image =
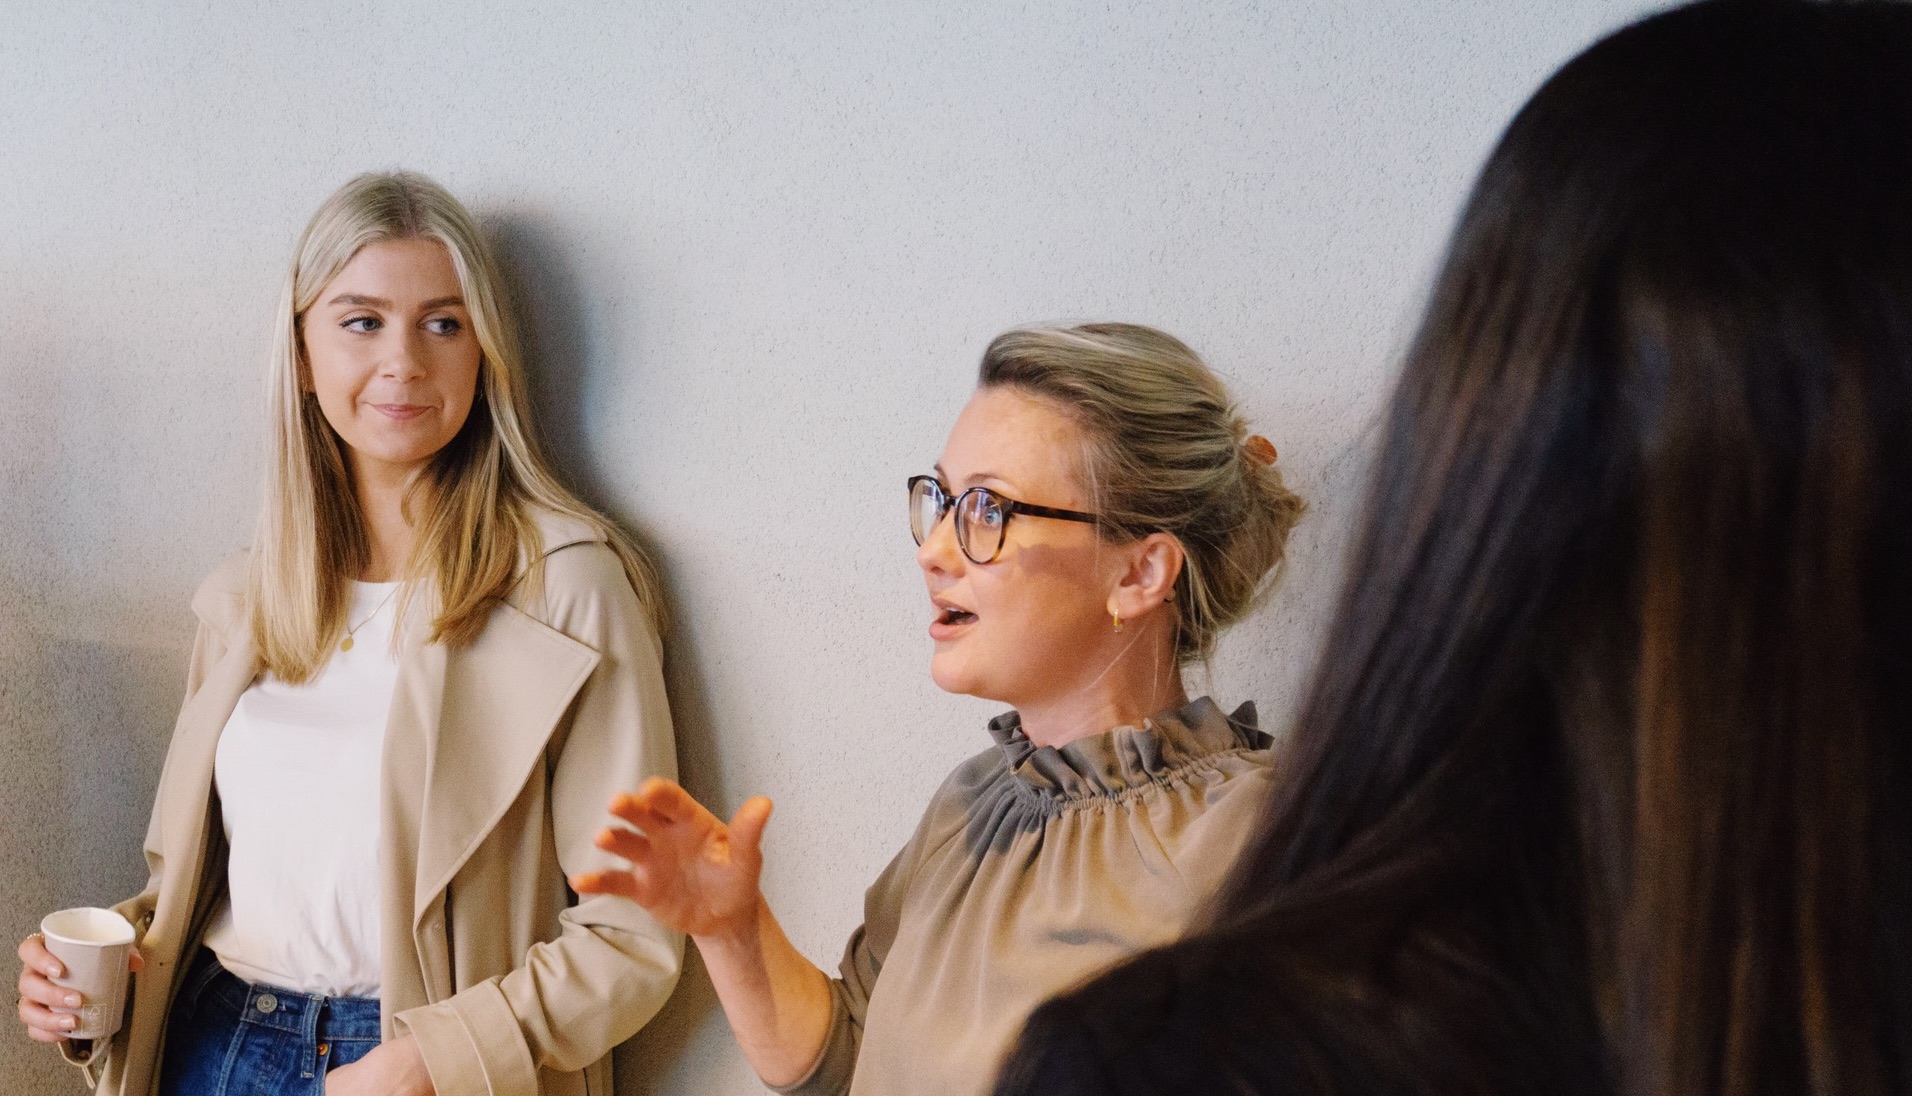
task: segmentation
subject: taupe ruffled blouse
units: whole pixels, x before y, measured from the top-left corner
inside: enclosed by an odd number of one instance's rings
[[[1128,956],[1178,938],[1251,836],[1272,783],[1271,739],[1257,728],[1252,703],[1227,716],[1204,698],[1131,726],[1049,749],[1029,742],[1013,712],[990,722],[997,745],[960,766],[937,792],[913,837],[866,894],[866,921],[851,938],[833,988],[833,1025],[819,1060],[805,1078],[777,1091],[805,1096],[979,1096],[990,1092],[1000,1063],[1036,1005]]]

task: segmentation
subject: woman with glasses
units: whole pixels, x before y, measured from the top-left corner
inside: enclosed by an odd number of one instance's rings
[[[1220,631],[1245,613],[1278,564],[1302,503],[1282,485],[1271,444],[1248,433],[1220,383],[1182,342],[1146,327],[1104,324],[1007,332],[987,348],[977,392],[957,419],[934,473],[910,479],[909,514],[930,599],[931,674],[940,687],[1013,706],[988,726],[996,744],[957,769],[934,797],[914,836],[866,895],[866,915],[833,980],[792,948],[758,888],[768,799],[748,800],[726,826],[670,782],[655,779],[611,807],[631,828],[606,829],[599,844],[631,861],[626,870],[574,878],[579,892],[625,894],[696,941],[742,1049],[765,1082],[786,1093],[983,1093],[1027,1014],[1040,1000],[1130,955],[1179,935],[1242,846],[1270,783],[1269,738],[1256,727],[1252,705],[1226,715],[1212,700],[1185,696],[1180,667],[1210,652]]]

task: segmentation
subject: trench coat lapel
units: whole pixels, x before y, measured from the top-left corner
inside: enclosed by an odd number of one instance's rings
[[[468,646],[450,649],[441,644],[415,644],[408,676],[402,672],[388,732],[388,766],[419,766],[423,771],[387,773],[400,799],[416,788],[415,810],[400,809],[389,817],[417,832],[412,911],[414,931],[448,884],[521,793],[547,743],[579,689],[600,661],[596,650],[544,625],[509,604],[497,607],[480,636]]]
[[[181,710],[163,784],[169,802],[162,816],[160,846],[168,860],[167,883],[177,887],[178,901],[166,902],[163,894],[154,916],[192,918],[194,897],[199,894],[210,821],[216,751],[225,726],[241,696],[259,674],[260,664],[248,630],[240,626],[227,632],[228,647],[208,671],[203,682]],[[183,921],[169,937],[183,934],[187,925]]]

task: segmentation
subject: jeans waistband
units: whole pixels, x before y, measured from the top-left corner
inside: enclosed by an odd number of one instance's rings
[[[332,1041],[379,1038],[381,1006],[377,998],[340,996],[334,997],[319,996],[262,983],[249,983],[224,969],[209,950],[202,950],[192,965],[185,984],[187,993],[197,993],[202,1004],[212,999],[230,1013],[236,1013],[241,1022]]]

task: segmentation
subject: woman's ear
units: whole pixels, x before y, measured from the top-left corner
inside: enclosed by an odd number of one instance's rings
[[[1108,608],[1111,615],[1126,620],[1139,619],[1173,598],[1176,585],[1185,563],[1185,552],[1178,539],[1166,532],[1155,532],[1126,547],[1127,565],[1110,594]]]

